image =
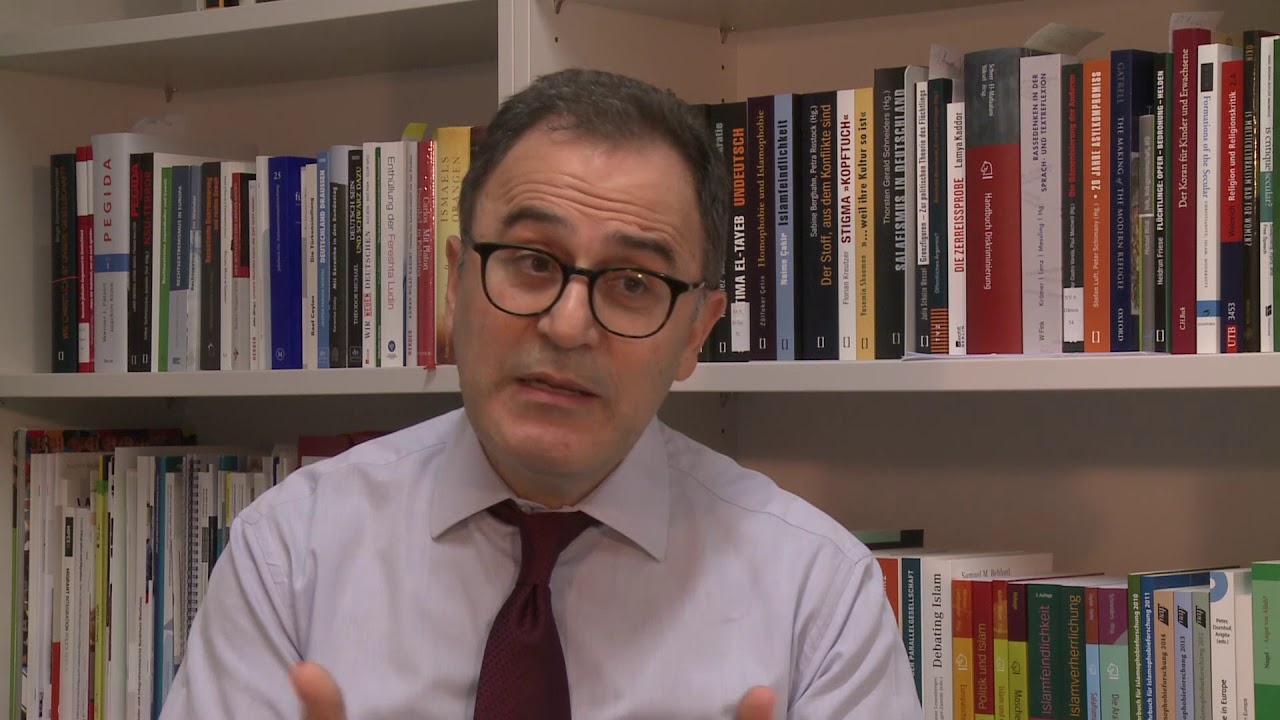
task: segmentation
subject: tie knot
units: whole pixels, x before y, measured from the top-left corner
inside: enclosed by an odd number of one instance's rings
[[[521,568],[518,582],[537,585],[547,585],[559,556],[570,543],[586,529],[595,523],[594,519],[582,512],[545,512],[525,513],[510,499],[490,508],[490,512],[501,520],[519,529],[522,545]]]

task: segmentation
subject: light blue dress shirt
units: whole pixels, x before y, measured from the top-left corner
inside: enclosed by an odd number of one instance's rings
[[[654,420],[619,468],[577,507],[599,520],[563,552],[552,578],[553,607],[566,658],[574,717],[583,720],[705,720],[732,717],[742,695],[754,685],[770,685],[780,698],[776,717],[808,720],[920,720],[922,712],[876,560],[844,527],[775,483]],[[349,719],[470,718],[488,627],[513,586],[519,565],[519,535],[484,509],[512,495],[487,462],[463,410],[458,410],[361,445],[339,456],[302,468],[241,513],[232,525],[230,542],[215,568],[160,720],[301,718],[286,672],[299,659],[315,660],[329,670],[344,693]]]

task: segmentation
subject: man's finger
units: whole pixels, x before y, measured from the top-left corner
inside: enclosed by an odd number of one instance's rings
[[[775,701],[775,693],[767,687],[758,686],[749,690],[740,702],[734,720],[772,720]]]
[[[302,705],[303,713],[303,720],[345,720],[345,710],[341,692],[329,674],[318,664],[307,662],[300,662],[290,669],[290,681]]]

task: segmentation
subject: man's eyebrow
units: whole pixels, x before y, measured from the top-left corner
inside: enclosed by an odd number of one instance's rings
[[[649,236],[635,234],[622,231],[611,233],[610,238],[629,248],[651,253],[659,257],[669,266],[675,266],[675,255],[669,244],[659,239]]]
[[[564,218],[553,211],[539,206],[521,205],[512,209],[503,217],[501,225],[503,230],[508,230],[519,224],[527,222],[555,226],[559,228],[565,228],[568,224]]]

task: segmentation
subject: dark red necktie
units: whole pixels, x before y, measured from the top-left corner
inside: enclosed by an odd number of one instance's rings
[[[571,717],[568,683],[563,654],[552,609],[549,581],[560,554],[578,535],[596,521],[581,512],[550,512],[524,513],[510,500],[490,508],[492,514],[519,529],[522,545],[521,568],[514,588],[494,620],[487,642],[479,675],[474,720],[567,720]]]

